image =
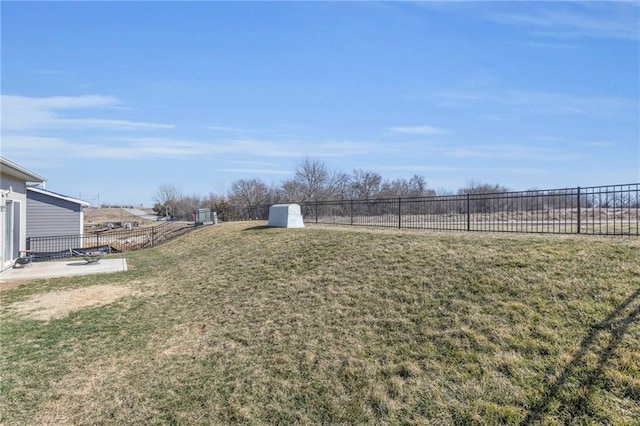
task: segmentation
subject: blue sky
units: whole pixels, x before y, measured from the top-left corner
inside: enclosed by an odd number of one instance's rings
[[[275,185],[292,176],[296,166],[306,157],[323,161],[329,169],[347,172],[362,168],[392,179],[423,175],[431,188],[454,191],[470,181],[498,183],[516,190],[640,182],[640,2],[5,2],[1,4],[2,34],[2,156],[48,178],[47,189],[93,202],[152,206],[153,192],[164,183],[173,184],[186,195],[226,194],[235,180],[254,177]]]

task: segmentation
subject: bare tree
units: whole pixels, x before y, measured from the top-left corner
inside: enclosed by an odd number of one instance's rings
[[[350,193],[351,177],[347,174],[343,172],[338,171],[334,171],[330,174],[329,181],[327,188],[327,198],[330,199],[344,200],[350,198]]]
[[[302,184],[298,181],[294,179],[289,179],[282,182],[279,191],[281,197],[284,201],[291,202],[301,202],[304,198],[304,193]]]
[[[457,191],[458,195],[475,194],[491,194],[508,192],[510,188],[497,184],[481,183],[473,180],[468,182],[466,186],[461,188]]]
[[[271,195],[271,191],[265,183],[257,179],[242,179],[232,183],[229,198],[232,204],[250,208],[254,208],[261,205],[267,205],[270,201]]]
[[[493,184],[481,183],[474,181],[470,181],[466,186],[458,190],[458,195],[464,195],[468,194],[475,195],[472,200],[470,207],[471,213],[489,213],[495,211],[502,211],[509,200],[506,198],[484,196],[481,194],[501,194],[509,192],[509,188],[503,186],[498,184]]]
[[[318,160],[314,160],[306,157],[303,162],[297,166],[294,179],[300,188],[302,199],[299,201],[317,201],[326,198],[326,191],[329,180],[329,173],[324,163]]]
[[[404,179],[396,179],[392,180],[385,180],[381,185],[379,196],[379,198],[388,198],[403,197],[407,195],[409,190],[408,186],[408,182]]]
[[[455,195],[454,192],[443,187],[439,187],[434,191],[434,195],[437,196],[450,196]]]
[[[182,196],[179,190],[172,184],[164,183],[154,193],[154,200],[156,203],[154,206],[154,211],[163,216],[170,216],[177,207],[177,203]]]
[[[197,209],[201,207],[203,201],[201,197],[195,194],[190,196],[181,196],[177,201],[173,212],[173,216],[179,218],[183,220],[192,220],[194,214]]]
[[[426,179],[422,176],[416,174],[408,180],[402,178],[391,180],[387,180],[382,183],[378,198],[407,197],[417,197],[432,196],[437,195],[435,191],[427,187]]]
[[[233,209],[232,205],[228,202],[226,196],[210,192],[208,195],[201,200],[201,207],[210,209],[216,213],[219,220],[225,221],[233,218]]]
[[[226,202],[226,197],[223,195],[217,194],[210,192],[207,196],[202,198],[201,203],[201,207],[215,209],[214,207],[218,204]]]
[[[408,181],[409,192],[409,196],[418,197],[429,196],[433,196],[437,193],[432,189],[428,189],[426,180],[422,175],[414,174]]]
[[[360,169],[361,170],[354,170],[351,180],[351,191],[354,199],[374,199],[380,192],[380,186],[383,178],[377,173],[369,171],[365,171]]]

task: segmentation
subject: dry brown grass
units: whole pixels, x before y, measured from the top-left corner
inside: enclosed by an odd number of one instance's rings
[[[133,290],[129,288],[120,286],[96,285],[93,286],[75,289],[57,291],[36,295],[24,301],[13,304],[12,309],[21,314],[34,319],[47,321],[53,319],[58,319],[80,309],[88,307],[97,307],[109,304],[122,297],[134,295]]]
[[[153,226],[158,224],[154,221],[146,220],[131,214],[120,208],[89,208],[84,210],[84,224],[85,232],[105,228],[108,222],[138,222],[140,227],[147,226]]]
[[[640,415],[640,261],[640,242],[631,239],[431,233],[382,229],[314,227],[293,230],[269,229],[250,222],[208,227],[151,250],[129,253],[127,261],[136,268],[118,275],[41,281],[9,291],[0,311],[3,392],[0,401],[1,421],[8,424],[293,424],[568,424],[634,424]],[[136,291],[105,306],[85,307],[44,323],[15,312],[15,306],[47,293],[88,288],[99,285]]]

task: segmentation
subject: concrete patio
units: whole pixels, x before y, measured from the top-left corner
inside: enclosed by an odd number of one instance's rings
[[[29,266],[14,268],[10,268],[0,273],[0,283],[46,278],[53,278],[71,276],[119,272],[127,270],[126,258],[111,258],[109,259],[103,259],[97,262],[88,263],[80,259],[69,259],[65,261],[34,262]]]

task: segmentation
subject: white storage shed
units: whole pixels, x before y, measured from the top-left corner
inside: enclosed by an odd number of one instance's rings
[[[274,227],[293,228],[304,228],[303,218],[301,214],[301,210],[299,204],[274,204],[269,209],[269,215],[268,226]]]

